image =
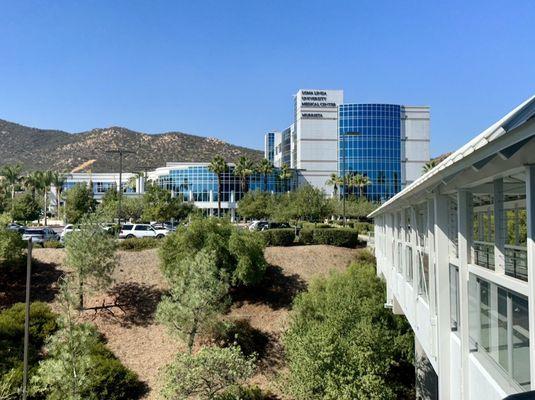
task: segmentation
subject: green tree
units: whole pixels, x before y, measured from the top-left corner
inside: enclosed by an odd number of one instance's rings
[[[241,198],[238,202],[238,206],[237,210],[239,215],[244,218],[264,219],[270,217],[273,205],[271,204],[274,197],[269,193],[258,190],[250,191]]]
[[[228,165],[222,156],[216,155],[212,160],[208,167],[209,171],[210,171],[216,175],[218,183],[218,217],[222,216],[221,215],[221,208],[222,186],[222,179],[223,175],[228,171]]]
[[[255,258],[256,249],[247,236],[239,236],[233,239],[233,247],[229,244],[232,234],[238,229],[227,220],[208,218],[194,218],[187,227],[179,227],[175,234],[166,237],[160,249],[161,264],[164,275],[169,279],[176,274],[180,274],[181,260],[193,257],[202,250],[210,252],[215,256],[217,269],[228,275],[233,285],[251,285],[256,283],[262,278],[264,261],[260,260],[258,264],[245,261],[240,262],[242,257]],[[249,249],[252,253],[237,251],[241,244],[244,249]],[[248,277],[254,277],[254,280],[243,280]],[[245,271],[246,266],[250,267],[252,271]]]
[[[36,198],[36,194],[43,188],[42,175],[42,171],[34,171],[31,172],[23,178],[23,182],[24,186],[31,194],[34,199]]]
[[[66,265],[73,270],[78,287],[78,307],[83,310],[84,304],[84,293],[87,288],[96,289],[106,289],[112,284],[112,275],[118,261],[116,253],[117,244],[115,240],[106,233],[101,227],[97,218],[93,217],[80,222],[79,229],[69,233],[65,244],[66,252]]]
[[[351,196],[345,200],[346,206],[346,217],[362,220],[367,220],[367,216],[377,208],[379,204],[368,200],[366,197],[358,198]],[[343,204],[342,200],[334,198],[335,199],[330,199],[334,215],[341,216],[343,215]]]
[[[205,347],[194,355],[188,354],[179,354],[173,363],[168,366],[165,372],[162,394],[166,400],[180,400],[188,398],[193,398],[201,400],[211,400],[222,394],[229,388],[240,384],[252,376],[254,372],[254,357],[245,357],[237,345],[225,348],[213,347]]]
[[[282,182],[284,191],[288,191],[289,190],[288,183],[291,178],[292,178],[293,174],[288,165],[287,164],[283,163],[279,173],[279,178]]]
[[[313,187],[310,185],[305,185],[290,193],[290,201],[292,205],[294,217],[296,219],[314,222],[320,221],[331,215],[333,210],[330,202],[325,197],[323,190]]]
[[[22,221],[31,221],[36,220],[40,217],[42,210],[40,204],[35,200],[30,193],[26,193],[21,196],[16,197],[12,203],[11,211],[11,215],[13,220]]]
[[[157,307],[157,319],[168,327],[170,331],[186,342],[190,355],[194,345],[196,336],[206,327],[213,323],[216,315],[223,309],[228,289],[228,285],[223,277],[222,279],[216,264],[216,258],[214,254],[205,250],[198,252],[195,256],[184,258],[176,267],[170,281],[171,288],[168,295],[164,297]]]
[[[333,186],[334,197],[338,197],[338,190],[341,185],[343,185],[343,180],[335,173],[331,173],[330,178],[326,181],[326,185]]]
[[[294,302],[290,326],[284,338],[288,367],[288,386],[290,394],[297,400],[306,399],[388,399],[411,398],[414,382],[413,351],[413,336],[410,326],[404,318],[393,314],[384,308],[385,288],[384,283],[378,279],[373,264],[353,264],[347,271],[314,281],[307,292],[298,296]]]
[[[268,180],[268,176],[273,173],[274,167],[273,165],[268,159],[264,158],[258,163],[257,170],[262,176],[263,178],[263,191],[266,192],[267,190],[268,185],[267,184]]]
[[[5,165],[0,171],[0,176],[2,176],[5,180],[9,186],[11,190],[11,210],[13,219],[13,212],[15,193],[17,185],[21,183],[22,177],[21,175],[22,171],[22,167],[19,165]]]
[[[181,196],[176,197],[172,197],[172,193],[156,184],[147,184],[145,193],[143,196],[143,206],[142,219],[146,221],[160,221],[158,222],[168,221],[174,218],[175,219],[180,220],[186,218],[193,210],[193,205],[182,200]]]
[[[238,177],[240,181],[241,191],[244,194],[248,192],[249,182],[249,178],[254,172],[254,164],[251,160],[246,157],[242,156],[238,160],[235,166],[234,171],[234,175]]]
[[[94,211],[96,207],[96,201],[94,200],[92,191],[86,184],[78,184],[66,191],[65,206],[65,214],[67,222],[73,224],[79,223],[86,215]]]
[[[264,257],[265,242],[263,237],[257,233],[246,230],[240,230],[234,229],[229,240],[229,251],[236,259],[236,266],[232,274],[232,283],[235,285],[242,282],[246,285],[253,285],[259,283],[264,276],[267,267],[267,263]]]
[[[52,173],[52,178],[51,183],[55,189],[55,201],[56,203],[55,207],[56,211],[56,215],[59,219],[60,213],[60,202],[61,198],[67,178],[65,174],[56,171]]]

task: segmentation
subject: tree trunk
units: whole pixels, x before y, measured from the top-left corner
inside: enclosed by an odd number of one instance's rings
[[[192,354],[193,348],[195,342],[195,338],[197,333],[198,327],[197,319],[195,318],[194,317],[193,323],[192,330],[189,332],[187,345],[189,354]]]
[[[264,192],[267,192],[267,174],[264,174]]]
[[[79,309],[80,311],[84,309],[84,303],[83,284],[83,280],[80,279],[79,286],[79,294],[78,292],[79,298]]]
[[[14,213],[14,206],[15,188],[15,184],[12,185],[11,196],[11,212],[12,222],[14,222],[13,211]]]
[[[60,215],[60,193],[58,188],[56,188],[56,214],[59,221]]]

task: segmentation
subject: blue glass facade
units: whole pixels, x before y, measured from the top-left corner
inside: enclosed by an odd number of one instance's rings
[[[363,192],[369,200],[381,201],[391,197],[401,190],[401,106],[388,104],[341,104],[339,108],[339,169],[341,177],[345,171],[348,177],[354,174],[360,174],[368,177],[372,184],[364,188]],[[359,189],[348,188],[345,192],[352,190],[357,194]]]
[[[275,134],[274,132],[270,132],[266,134],[266,152],[265,157],[272,163],[274,162],[275,146]]]
[[[171,191],[176,195],[180,195],[187,201],[194,201],[205,202],[210,201],[210,191],[212,191],[213,201],[218,201],[218,180],[216,175],[209,171],[208,167],[203,165],[195,165],[172,169],[168,175],[160,176],[157,181],[160,186]],[[280,169],[274,169],[273,173],[268,175],[265,182],[263,174],[254,174],[249,177],[248,184],[249,190],[266,190],[269,192],[282,193],[296,188],[297,180],[295,176],[292,179],[283,181],[279,177],[280,173]],[[235,192],[235,201],[240,200],[243,196],[240,183],[240,179],[233,174],[234,167],[230,165],[229,172],[222,175],[222,197],[221,201],[226,202],[231,200],[231,191]]]

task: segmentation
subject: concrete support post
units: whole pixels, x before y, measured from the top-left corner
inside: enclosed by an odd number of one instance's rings
[[[527,222],[527,250],[528,278],[529,310],[535,309],[535,166],[531,165],[526,167],[526,200]],[[531,389],[535,391],[535,313],[530,310],[529,317],[529,332],[530,354],[530,367]]]
[[[504,203],[503,182],[503,178],[494,180],[494,221],[495,243],[494,247],[495,263],[495,271],[498,273],[505,274],[505,224]]]
[[[406,251],[406,243],[405,245],[406,239],[405,240],[406,234],[406,230],[405,223],[406,219],[405,214],[405,210],[403,207],[400,212],[400,240],[402,244],[401,249],[401,253],[400,255],[401,259],[400,261],[403,266],[402,273],[407,279],[407,272]]]
[[[450,391],[451,387],[450,368],[450,337],[451,333],[450,312],[450,294],[449,271],[449,241],[448,232],[449,226],[448,203],[448,199],[445,195],[435,194],[434,199],[434,244],[436,271],[437,324],[438,375],[439,396],[441,400],[449,400],[451,397]]]
[[[431,339],[432,357],[436,358],[437,354],[437,308],[436,299],[437,301],[436,292],[437,289],[436,284],[436,264],[435,260],[434,219],[434,199],[430,199],[426,202],[427,210],[427,243],[426,243],[428,255],[429,271],[429,300],[431,320]]]
[[[469,393],[469,311],[468,309],[469,305],[468,289],[469,277],[468,266],[471,257],[472,237],[472,194],[468,191],[462,190],[457,193],[458,203],[458,237],[459,259],[459,293],[460,315],[461,353],[461,395],[462,399],[468,399]]]

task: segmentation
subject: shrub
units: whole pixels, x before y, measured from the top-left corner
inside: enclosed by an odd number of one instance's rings
[[[314,244],[314,229],[312,228],[304,228],[300,231],[299,236],[299,243],[303,245],[309,245]]]
[[[26,247],[26,243],[22,240],[22,236],[18,233],[10,230],[0,229],[0,265],[5,267],[10,266],[17,265],[22,262],[24,255],[24,251]]]
[[[373,232],[374,228],[374,225],[368,222],[354,222],[354,228],[358,230],[360,234],[361,233],[366,233]]]
[[[144,238],[132,238],[119,241],[118,248],[119,250],[130,251],[140,251],[155,248],[159,246],[160,242],[159,240],[151,237]]]
[[[366,249],[360,249],[357,253],[356,258],[356,262],[359,263],[365,263],[375,265],[376,263],[376,259],[374,255],[370,250]]]
[[[43,245],[44,248],[62,248],[64,247],[62,243],[58,241],[45,241]]]
[[[367,264],[354,264],[344,273],[333,273],[330,277],[313,281],[308,291],[299,295],[294,302],[290,325],[284,339],[288,369],[287,384],[290,393],[296,400],[313,399],[393,399],[414,397],[413,337],[410,326],[404,318],[393,314],[384,308],[385,287],[382,281],[377,278],[374,266]]]
[[[254,371],[254,358],[244,356],[238,347],[234,346],[226,348],[205,347],[195,354],[178,353],[176,360],[168,366],[165,372],[162,394],[164,398],[172,400],[176,399],[195,398],[201,400],[213,399],[235,386],[240,384],[247,379],[251,377]]]
[[[315,229],[313,235],[315,244],[321,244],[338,246],[343,247],[354,248],[358,243],[358,231],[348,228],[326,228],[324,229]]]
[[[260,357],[264,354],[269,340],[265,333],[251,326],[248,320],[242,319],[235,321],[220,321],[214,325],[210,334],[212,340],[220,347],[228,347],[234,345],[238,346],[246,356],[256,354]]]
[[[263,392],[259,387],[255,386],[236,386],[229,389],[220,395],[216,397],[216,400],[267,400],[276,399],[278,398],[268,392]]]
[[[91,385],[82,392],[82,398],[89,399],[124,400],[139,398],[145,391],[145,386],[139,380],[136,374],[124,366],[109,350],[106,355],[97,354],[91,357]]]
[[[229,241],[229,251],[236,259],[237,263],[234,271],[232,275],[232,284],[242,283],[246,285],[254,285],[261,281],[264,276],[267,265],[264,256],[265,241],[263,237],[254,232],[250,232],[247,230],[234,230],[231,235]]]
[[[23,370],[23,353],[25,310],[25,303],[18,303],[0,313],[0,386],[5,386],[9,388],[18,388],[22,386]],[[29,355],[29,364],[32,375],[35,367],[41,356],[41,349],[44,344],[46,339],[57,330],[56,315],[52,312],[47,304],[40,302],[33,302],[30,306]]]
[[[230,278],[231,285],[249,285],[257,283],[263,278],[266,265],[263,253],[264,243],[259,236],[254,233],[243,231],[238,232],[238,229],[225,220],[211,218],[209,219],[194,219],[188,227],[180,227],[177,232],[165,238],[160,250],[161,265],[165,276],[170,279],[177,273],[176,269],[180,267],[181,261],[186,258],[193,257],[202,250],[212,253],[215,257],[217,269],[227,274]]]
[[[267,245],[274,246],[289,246],[293,244],[295,240],[295,230],[292,228],[283,228],[279,229],[272,229],[264,231],[262,233],[266,241]]]

